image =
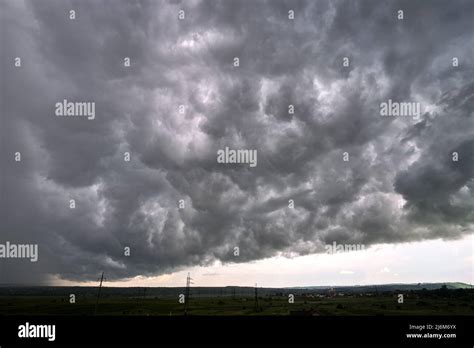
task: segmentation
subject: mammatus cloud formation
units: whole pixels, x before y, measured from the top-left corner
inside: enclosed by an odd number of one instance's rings
[[[39,261],[3,260],[0,266],[1,282],[39,282],[53,274],[70,280],[95,280],[102,269],[112,279],[161,274],[190,266],[224,262],[244,262],[283,254],[289,256],[324,252],[324,245],[335,242],[354,244],[394,243],[438,238],[455,239],[474,231],[474,38],[472,1],[383,1],[163,1],[6,1],[1,1],[2,45],[1,174],[1,242],[39,243]],[[55,104],[64,100],[95,102],[95,119],[56,117]],[[401,102],[420,102],[422,113],[418,119],[380,116],[379,105],[389,99]],[[218,149],[257,149],[259,165],[223,164],[215,161]],[[21,152],[21,161],[14,161],[14,153]],[[397,19],[398,10],[404,10],[404,19]],[[21,67],[15,66],[15,57],[21,57]],[[124,66],[124,57],[130,57],[130,67]],[[124,161],[124,152],[130,152],[130,162]],[[70,198],[76,201],[76,209],[70,209]],[[241,254],[235,258],[233,249],[238,246]],[[130,247],[130,256],[124,256],[124,247]],[[294,11],[294,20],[287,18],[290,10]],[[70,10],[75,10],[75,19],[70,19]],[[460,63],[453,67],[453,57]]]

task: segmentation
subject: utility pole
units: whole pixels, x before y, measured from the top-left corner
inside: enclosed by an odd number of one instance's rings
[[[257,283],[255,283],[255,293],[254,308],[257,313],[258,310],[258,292]]]
[[[188,312],[189,308],[190,292],[190,286],[192,283],[192,277],[191,279],[189,272],[188,274],[186,284],[185,298],[184,309],[184,315],[186,316]]]
[[[96,302],[94,313],[94,315],[96,315],[99,301],[100,296],[101,292],[102,285],[104,278],[104,272],[102,272],[102,275],[101,275],[99,288]]]

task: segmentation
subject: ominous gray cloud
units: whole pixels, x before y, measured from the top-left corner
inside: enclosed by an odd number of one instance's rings
[[[1,210],[0,242],[39,243],[39,261],[0,260],[0,282],[41,282],[50,274],[73,280],[95,280],[102,269],[110,279],[160,274],[194,265],[205,265],[216,261],[243,262],[279,255],[294,255],[322,252],[326,243],[393,243],[437,238],[454,239],[473,232],[474,220],[474,1],[311,1],[258,0],[146,1],[18,1],[1,1]],[[55,117],[55,103],[63,100],[96,102],[96,119]],[[379,104],[388,100],[421,103],[422,114],[419,120],[405,117],[380,117]],[[258,150],[258,166],[216,163],[217,151],[226,147]],[[14,152],[22,152],[22,162],[14,162]],[[69,209],[69,199],[76,199],[77,209]],[[131,67],[124,67],[123,57],[131,58]],[[404,20],[397,20],[397,10],[404,10]],[[14,67],[14,57],[21,57],[21,67]],[[122,160],[126,151],[131,152],[131,162]],[[240,247],[240,257],[233,256],[234,246]],[[185,10],[185,20],[178,20],[179,10]],[[76,10],[76,19],[69,19],[69,10]],[[459,58],[459,67],[452,66],[452,57]],[[233,67],[234,56],[240,59],[240,67]],[[350,59],[349,67],[342,66],[344,56]],[[294,10],[295,20],[288,20],[289,11]],[[294,114],[288,114],[288,104],[294,105]],[[295,209],[288,208],[288,200],[294,200]],[[343,161],[343,152],[349,152],[349,161]],[[453,152],[457,152],[460,160],[453,162]],[[128,245],[132,255],[123,256]],[[177,208],[182,198],[186,208]]]

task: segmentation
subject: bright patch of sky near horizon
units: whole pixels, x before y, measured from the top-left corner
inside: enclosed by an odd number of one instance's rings
[[[277,257],[241,264],[217,264],[207,267],[194,267],[180,271],[155,277],[137,277],[122,281],[106,282],[104,286],[129,287],[175,287],[184,286],[188,271],[194,280],[194,286],[252,286],[256,283],[262,287],[288,287],[334,285],[358,285],[400,283],[461,282],[472,284],[474,279],[474,234],[462,239],[448,242],[437,240],[392,245],[388,244],[375,245],[366,250],[346,253],[309,255],[292,258]],[[96,286],[98,282],[87,282],[79,283],[54,279],[52,285],[68,285]]]

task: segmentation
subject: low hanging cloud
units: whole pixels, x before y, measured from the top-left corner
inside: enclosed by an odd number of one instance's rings
[[[51,274],[69,280],[95,280],[102,270],[110,280],[145,275],[157,275],[192,266],[224,262],[244,262],[280,255],[292,256],[323,252],[325,244],[358,244],[395,243],[442,238],[449,241],[474,232],[474,38],[472,1],[385,1],[220,1],[216,0],[188,1],[1,1],[2,42],[1,181],[1,242],[39,244],[39,260],[34,264],[20,260],[1,260],[0,282],[44,282]],[[422,114],[419,119],[380,116],[379,104],[388,100],[420,103]],[[258,165],[217,163],[217,151],[225,148],[258,150]],[[66,101],[95,103],[95,118],[55,116],[55,103]],[[21,153],[21,161],[14,161],[15,152]],[[76,209],[70,209],[70,199],[75,199]],[[15,66],[15,57],[21,58],[21,66]],[[130,247],[130,256],[123,255],[126,247]],[[130,66],[123,65],[126,57],[130,58]],[[127,151],[131,161],[123,161]]]

